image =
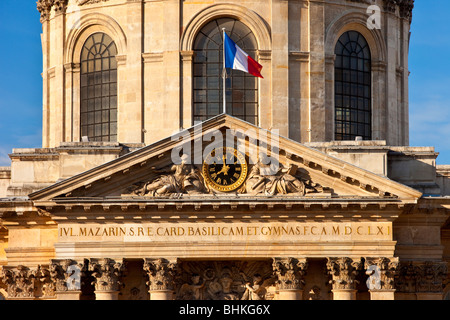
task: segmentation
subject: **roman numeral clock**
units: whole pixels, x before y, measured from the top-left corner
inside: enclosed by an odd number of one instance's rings
[[[248,171],[248,166],[244,155],[236,149],[231,147],[225,147],[221,148],[215,149],[205,158],[202,169],[205,181],[210,188],[220,192],[231,192],[235,191],[241,187],[245,181]]]

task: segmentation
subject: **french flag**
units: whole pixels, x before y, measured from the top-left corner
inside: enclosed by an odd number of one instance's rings
[[[236,70],[240,70],[247,73],[251,74],[257,77],[263,78],[260,73],[263,67],[251,57],[240,48],[236,44],[233,40],[230,39],[228,35],[224,31],[224,37],[225,59],[225,68],[230,68]]]

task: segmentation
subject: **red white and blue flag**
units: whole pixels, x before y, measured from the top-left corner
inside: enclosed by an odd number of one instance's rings
[[[263,78],[261,74],[262,66],[246,53],[239,47],[238,47],[234,41],[230,39],[228,35],[224,31],[224,37],[225,59],[225,68],[228,68],[236,70],[240,70],[247,73],[251,74],[257,77]]]

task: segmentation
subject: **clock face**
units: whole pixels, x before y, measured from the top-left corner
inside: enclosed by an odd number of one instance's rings
[[[236,149],[228,147],[223,147],[212,151],[206,158],[203,165],[203,174],[208,185],[215,190],[223,192],[229,192],[237,190],[244,182],[247,176],[248,169],[245,157]]]

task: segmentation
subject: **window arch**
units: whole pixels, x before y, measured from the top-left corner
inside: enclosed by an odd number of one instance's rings
[[[222,78],[223,60],[223,33],[222,28],[225,28],[228,35],[235,43],[247,53],[254,58],[256,54],[257,46],[257,42],[255,37],[251,30],[242,22],[233,18],[219,18],[208,23],[199,31],[195,39],[194,44],[193,81],[193,121],[203,121],[208,119],[221,113],[223,104]],[[227,113],[242,119],[256,125],[258,121],[258,83],[257,78],[241,71],[231,70],[227,70],[228,74],[226,81],[226,89]]]
[[[88,136],[90,141],[117,141],[117,63],[116,58],[117,52],[117,48],[111,37],[104,33],[99,32],[91,35],[85,42],[81,52],[81,74],[80,85],[81,83],[80,120],[81,136]]]
[[[335,66],[335,140],[353,140],[360,135],[365,140],[372,140],[372,93],[371,64],[371,54],[369,46],[363,35],[356,31],[347,31],[339,39],[335,47],[335,53],[336,57]]]

